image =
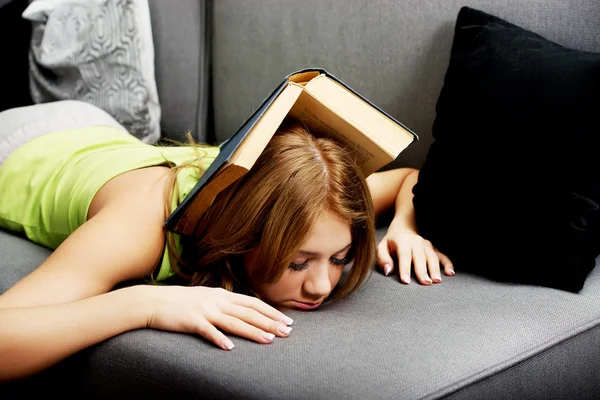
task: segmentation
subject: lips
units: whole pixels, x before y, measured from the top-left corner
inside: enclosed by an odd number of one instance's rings
[[[290,302],[297,308],[305,310],[311,310],[315,309],[320,306],[321,302],[315,303],[307,303],[295,301]]]

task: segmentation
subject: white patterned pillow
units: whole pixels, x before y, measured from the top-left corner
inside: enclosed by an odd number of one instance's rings
[[[154,53],[149,8],[146,0],[34,0],[23,13],[23,18],[32,21],[32,36],[29,54],[30,76],[30,89],[33,101],[39,103],[70,99],[83,101],[93,104],[109,113],[132,134],[147,143],[155,143],[160,137],[160,107],[154,73]]]

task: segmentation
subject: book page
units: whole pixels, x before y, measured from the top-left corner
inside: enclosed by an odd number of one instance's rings
[[[281,92],[260,118],[252,129],[246,136],[236,151],[231,158],[231,163],[244,167],[248,170],[250,170],[286,116],[298,97],[303,91],[303,86],[293,83],[289,83],[282,92]]]
[[[314,71],[306,71],[308,72],[298,73],[293,75],[289,77],[289,81],[304,86],[311,80],[316,77],[320,75],[320,72]]]
[[[323,74],[311,80],[304,89],[319,101],[325,104],[334,112],[346,120],[374,141],[395,158],[403,150],[414,141],[414,135],[401,125],[381,112],[371,103],[361,98],[338,82]]]
[[[307,126],[310,131],[315,131],[334,138],[343,143],[348,147],[357,158],[357,163],[367,176],[394,160],[392,156],[346,120],[342,118],[316,99],[308,91],[303,91],[290,111],[288,115],[301,121]]]

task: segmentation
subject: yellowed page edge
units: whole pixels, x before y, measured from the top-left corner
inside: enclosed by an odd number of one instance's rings
[[[365,134],[372,137],[372,131],[378,126],[388,132],[402,132],[401,136],[392,135],[378,136],[384,138],[384,141],[379,140],[390,154],[395,154],[398,148],[402,150],[414,141],[414,136],[403,127],[388,117],[334,80],[325,75],[321,75],[311,80],[304,89],[309,92],[319,101],[326,104],[339,115],[350,122],[354,126]],[[359,109],[364,111],[365,118],[357,120],[356,115]],[[345,103],[347,107],[335,106],[340,103]],[[347,109],[352,110],[356,110],[357,112],[343,112]]]

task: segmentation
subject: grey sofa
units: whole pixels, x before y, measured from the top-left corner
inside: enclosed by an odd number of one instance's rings
[[[546,288],[494,282],[462,272],[430,287],[400,284],[397,278],[376,272],[357,294],[314,312],[291,312],[295,322],[291,336],[264,346],[234,337],[236,348],[226,353],[194,336],[148,330],[128,332],[89,349],[30,379],[4,386],[2,398],[22,397],[33,390],[85,398],[227,398],[362,399],[366,398],[431,399],[600,399],[600,268],[594,268],[581,292],[576,294]],[[431,142],[431,129],[449,55],[455,18],[461,6],[467,5],[492,13],[568,46],[600,52],[600,3],[596,0],[473,0],[461,2],[454,0],[303,0],[174,0],[150,1],[156,53],[156,72],[161,103],[163,134],[178,138],[189,128],[201,140],[217,143],[226,140],[286,74],[305,67],[318,66],[328,70],[414,130],[421,139],[404,152],[391,166],[421,166]],[[50,252],[11,234],[0,231],[0,293],[42,262]]]

